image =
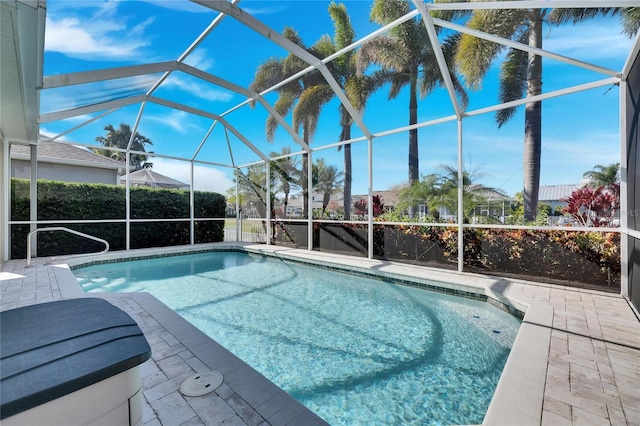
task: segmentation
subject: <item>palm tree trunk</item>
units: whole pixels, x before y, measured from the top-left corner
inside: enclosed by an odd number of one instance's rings
[[[541,141],[541,121],[542,107],[541,102],[526,103],[525,116],[524,159],[523,177],[524,181],[524,217],[526,221],[533,221],[537,213],[540,177]],[[542,58],[538,55],[529,53],[527,92],[528,97],[542,94]],[[528,45],[540,48],[542,47],[542,19],[532,20]]]
[[[413,129],[409,131],[409,147],[408,174],[409,186],[413,186],[413,184],[419,181],[418,139],[417,129]],[[409,121],[409,125],[417,124],[417,72],[411,76],[410,83]],[[408,209],[409,218],[413,218],[415,213],[416,205],[411,205]]]
[[[300,184],[302,188],[303,194],[303,214],[305,218],[309,218],[308,200],[310,188],[308,188],[308,168],[309,164],[308,157],[308,153],[305,152],[302,156],[302,172],[301,174],[302,178]],[[308,146],[308,138],[308,126],[306,121],[303,126],[303,140]]]
[[[417,129],[413,129],[409,131],[409,160],[408,164],[409,180],[409,185],[412,185],[419,180],[418,140],[418,136]],[[417,75],[415,74],[411,76],[410,89],[409,114],[409,125],[413,125],[417,123]]]
[[[350,212],[352,193],[352,166],[351,145],[347,143],[344,147],[344,189],[343,196],[344,220],[350,220]],[[347,140],[351,138],[350,125],[348,126],[343,126],[342,135],[343,136],[342,140]]]

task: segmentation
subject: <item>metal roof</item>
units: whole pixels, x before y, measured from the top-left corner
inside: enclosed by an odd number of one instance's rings
[[[563,184],[561,185],[541,185],[539,188],[539,201],[543,202],[546,201],[557,201],[563,198],[570,196],[572,192],[579,188],[581,186],[578,184]]]

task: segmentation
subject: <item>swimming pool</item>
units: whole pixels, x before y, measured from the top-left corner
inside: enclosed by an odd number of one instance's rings
[[[519,320],[487,303],[263,257],[233,252],[211,252],[199,254],[97,265],[73,271],[85,291],[148,291],[333,425],[408,424],[464,424],[481,423],[520,325]]]

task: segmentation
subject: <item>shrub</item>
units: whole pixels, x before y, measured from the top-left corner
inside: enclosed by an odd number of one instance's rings
[[[38,220],[58,221],[75,220],[95,220],[101,223],[77,224],[47,224],[40,227],[62,226],[107,240],[112,251],[126,249],[126,227],[124,223],[109,221],[126,219],[125,190],[123,186],[38,180]],[[132,219],[166,219],[185,218],[184,222],[139,222],[131,224],[131,248],[158,247],[185,244],[189,244],[189,191],[137,187],[130,190]],[[64,232],[38,234],[38,256],[45,256],[93,252],[102,250],[103,244]],[[224,196],[214,193],[195,191],[194,196],[194,218],[224,218],[226,204]],[[13,178],[11,184],[11,217],[13,221],[29,221],[29,180]],[[201,243],[222,241],[224,234],[224,221],[196,221],[194,239],[196,243]],[[29,225],[12,225],[11,230],[11,258],[26,258],[26,237],[29,231]]]

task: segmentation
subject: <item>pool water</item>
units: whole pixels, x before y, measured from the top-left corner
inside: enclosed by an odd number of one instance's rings
[[[213,252],[199,254],[97,265],[74,270],[75,274],[85,292],[145,291],[149,292],[333,425],[381,425],[478,424],[482,422],[520,324],[519,320],[487,303],[268,258],[232,252]]]

